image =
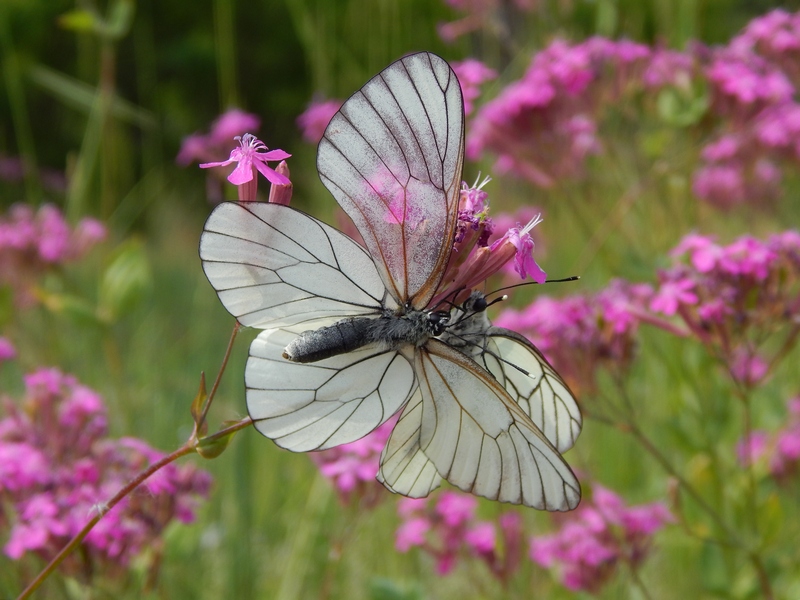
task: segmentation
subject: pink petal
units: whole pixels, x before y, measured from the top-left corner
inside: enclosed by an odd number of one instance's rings
[[[274,184],[281,185],[287,185],[291,183],[289,179],[277,172],[267,165],[259,161],[255,162],[255,166],[262,175],[269,181]],[[234,183],[229,177],[229,181]]]
[[[252,180],[254,176],[252,160],[246,159],[242,159],[233,171],[227,178],[229,182],[235,185],[241,185]],[[260,163],[256,163],[256,167],[260,169]]]

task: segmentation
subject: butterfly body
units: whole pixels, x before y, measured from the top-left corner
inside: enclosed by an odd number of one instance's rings
[[[323,450],[360,439],[398,414],[397,422],[382,454],[377,477],[389,490],[413,497],[427,496],[444,479],[460,489],[495,500],[560,511],[575,509],[580,499],[580,484],[560,454],[572,446],[581,429],[580,410],[564,382],[534,346],[518,334],[491,326],[485,314],[485,296],[474,293],[461,308],[439,311],[436,298],[453,297],[442,282],[452,255],[458,219],[464,144],[463,99],[457,77],[443,58],[424,52],[403,57],[374,77],[347,101],[329,123],[318,150],[317,165],[320,178],[359,231],[363,245],[317,219],[286,206],[253,202],[221,204],[208,217],[199,246],[204,270],[224,306],[243,325],[263,329],[251,344],[245,374],[247,407],[256,429],[282,447],[296,452]]]
[[[288,345],[283,353],[283,357],[294,362],[305,363],[314,362],[359,349],[368,345],[382,351],[396,350],[405,345],[416,347],[424,345],[430,337],[440,335],[443,331],[446,313],[415,310],[409,305],[402,314],[396,314],[396,311],[384,310],[382,315],[376,318],[360,317],[343,319],[329,326],[303,332]]]

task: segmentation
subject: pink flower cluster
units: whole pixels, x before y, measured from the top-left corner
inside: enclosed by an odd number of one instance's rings
[[[741,440],[737,446],[737,455],[741,464],[746,465],[750,462],[754,463],[762,461],[767,464],[770,475],[780,482],[786,482],[791,478],[800,474],[800,397],[795,397],[788,402],[788,408],[789,418],[786,424],[776,432],[770,433],[763,431],[753,431],[748,439]]]
[[[6,397],[4,401],[5,416],[0,420],[0,531],[6,531],[4,553],[15,561],[31,552],[47,562],[76,534],[97,511],[104,511],[104,503],[146,467],[163,457],[162,453],[136,438],[107,439],[107,418],[105,406],[99,395],[56,369],[42,369],[25,376],[25,399],[20,407]],[[67,569],[77,576],[91,571],[113,573],[125,568],[140,551],[154,543],[172,520],[192,521],[199,498],[207,495],[211,481],[208,474],[193,467],[170,464],[160,470],[105,515],[85,539],[82,552],[73,554],[66,560]]]
[[[474,103],[480,95],[480,85],[497,77],[497,72],[475,59],[469,59],[451,64],[461,86],[464,104],[464,111],[466,116],[470,116],[474,109]]]
[[[298,116],[296,122],[305,141],[312,144],[316,144],[320,141],[329,122],[342,105],[342,101],[334,99],[326,100],[315,100],[311,101],[305,111]],[[469,59],[452,65],[461,85],[464,101],[466,116],[471,114],[474,104],[480,93],[479,89],[482,84],[496,77],[496,72],[475,59]]]
[[[41,274],[65,263],[78,260],[86,254],[90,248],[105,238],[107,229],[98,221],[90,218],[83,218],[74,229],[70,227],[59,209],[54,205],[46,204],[35,210],[26,204],[14,204],[5,215],[0,216],[0,285],[10,287],[14,294],[16,303],[22,306],[30,305],[35,301],[32,289],[36,281]]]
[[[504,582],[517,570],[522,556],[523,538],[521,516],[515,512],[504,512],[496,523],[476,519],[477,500],[473,496],[460,492],[447,490],[439,494],[435,504],[428,499],[401,499],[398,503],[398,511],[402,522],[396,533],[396,550],[407,553],[412,547],[418,547],[434,557],[438,574],[445,575],[453,571],[459,559],[476,558],[485,563],[495,577]]]
[[[710,86],[712,112],[720,119],[719,134],[702,151],[703,166],[694,174],[693,190],[697,196],[721,207],[726,207],[750,201],[773,200],[781,194],[781,160],[800,161],[800,147],[796,147],[793,132],[800,132],[800,106],[794,101],[795,87],[781,64],[759,54],[757,48],[766,46],[762,42],[768,24],[781,14],[790,17],[787,13],[776,11],[753,22],[726,47],[713,50],[704,71]],[[778,57],[771,51],[772,58]]]
[[[467,298],[472,288],[483,283],[491,276],[505,271],[510,264],[520,278],[525,279],[529,277],[537,283],[543,283],[546,279],[546,274],[533,258],[534,243],[530,233],[541,220],[538,214],[533,216],[524,227],[519,222],[500,235],[489,215],[489,197],[483,189],[490,180],[488,177],[472,186],[463,181],[461,192],[453,250],[437,293],[432,301],[433,306],[444,299],[457,303]],[[509,219],[501,215],[501,221],[508,223]],[[488,243],[494,235],[494,241]]]
[[[28,167],[25,162],[21,157],[9,156],[0,153],[0,180],[18,184],[24,180]],[[67,181],[64,172],[56,169],[39,166],[36,175],[39,182],[44,189],[48,191],[60,194],[66,190],[67,186]]]
[[[790,230],[761,240],[746,235],[725,246],[718,245],[711,237],[694,234],[687,235],[672,252],[674,265],[659,274],[660,284],[650,303],[650,310],[669,316],[678,315],[693,334],[715,350],[732,366],[731,374],[744,385],[753,385],[766,375],[768,362],[758,355],[758,345],[776,332],[776,324],[787,323],[797,318],[800,311],[800,233]]]
[[[534,56],[522,79],[509,85],[494,99],[483,106],[474,117],[467,139],[467,156],[472,159],[479,159],[485,151],[490,151],[497,155],[496,169],[501,172],[512,172],[542,187],[549,187],[559,180],[580,174],[586,157],[599,152],[601,146],[596,134],[596,115],[602,106],[616,102],[625,88],[624,83],[641,73],[650,54],[649,48],[627,41],[615,42],[594,36],[583,43],[572,45],[559,39]]]
[[[652,289],[647,284],[634,284],[614,279],[606,289],[592,295],[582,294],[556,298],[540,296],[523,310],[506,309],[493,320],[495,325],[518,331],[530,339],[548,358],[577,394],[594,389],[596,372],[600,367],[615,370],[625,370],[633,359],[638,329],[643,314],[652,294]]]
[[[530,559],[544,568],[560,565],[562,583],[570,590],[597,593],[610,579],[621,564],[626,564],[633,570],[640,568],[651,549],[653,535],[673,519],[667,507],[662,502],[630,507],[626,506],[624,500],[606,488],[595,485],[591,501],[584,500],[576,511],[560,518],[566,522],[557,533],[547,536],[532,537],[530,547]]]
[[[311,453],[310,457],[319,469],[321,474],[332,482],[342,502],[347,504],[353,498],[358,498],[368,505],[373,505],[385,496],[383,487],[377,482],[376,477],[378,473],[381,453],[387,443],[397,419],[392,418],[363,438],[354,442],[338,446],[327,450]]]
[[[616,41],[595,37],[575,45],[558,39],[534,56],[525,74],[480,109],[470,125],[467,141],[467,156],[475,160],[488,151],[497,156],[496,170],[514,173],[538,186],[547,187],[582,174],[588,156],[601,153],[605,145],[598,130],[605,114],[627,97],[643,99],[636,106],[652,107],[667,125],[696,127],[712,139],[700,153],[701,164],[693,175],[694,195],[722,208],[774,200],[781,195],[784,164],[800,164],[800,104],[796,100],[796,87],[800,82],[800,14],[776,10],[754,20],[725,47],[710,48],[694,42],[684,51],[652,48],[625,41]]]

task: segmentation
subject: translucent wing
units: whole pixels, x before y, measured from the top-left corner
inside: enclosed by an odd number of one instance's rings
[[[485,338],[485,345],[476,358],[477,362],[487,369],[516,401],[558,451],[564,452],[572,447],[581,431],[582,419],[577,402],[566,384],[536,347],[523,336],[515,332],[497,327],[490,327]]]
[[[403,410],[381,455],[381,466],[376,478],[390,491],[414,498],[426,497],[441,484],[441,478],[434,465],[419,448],[419,438],[422,419],[422,391],[418,389],[409,402]]]
[[[321,180],[356,225],[391,295],[400,305],[410,300],[415,308],[423,309],[434,294],[451,252],[457,213],[464,147],[463,102],[458,80],[446,61],[432,54],[420,53],[405,57],[386,68],[346,101],[330,122],[319,145],[317,165]]]
[[[424,485],[430,485],[423,477],[425,469],[420,467],[414,445],[418,446],[440,475],[458,488],[487,498],[549,510],[569,510],[578,505],[581,486],[558,452],[498,383],[473,361],[462,353],[437,340],[432,340],[416,354],[415,370],[419,381],[421,399],[419,412],[420,424],[418,434],[414,435],[412,413],[416,408],[410,403],[404,412],[398,425],[408,418],[407,424],[401,431],[406,440],[390,440],[390,444],[400,451],[383,456],[382,476],[393,489],[405,488],[413,476]],[[410,451],[404,455],[402,450],[405,446]]]
[[[257,429],[282,447],[297,452],[325,449],[357,440],[369,433],[388,419],[411,397],[417,387],[411,364],[397,351],[388,352],[365,348],[316,362],[304,364],[289,362],[281,356],[285,346],[296,337],[294,332],[283,329],[263,331],[252,343],[245,371],[246,398],[249,413]]]
[[[578,405],[566,384],[537,349],[521,335],[505,329],[490,326],[484,313],[479,313],[461,329],[468,332],[461,336],[442,336],[461,351],[469,355],[490,372],[557,450],[562,453],[572,447],[581,430],[582,419]],[[417,414],[421,409],[421,398],[419,398],[420,407],[415,406],[413,399],[405,409],[398,424],[405,424],[403,428],[395,429],[382,454],[381,468],[378,478],[391,491],[414,497],[425,497],[442,482],[434,467],[419,447],[418,431],[421,421]]]
[[[208,218],[200,242],[200,253],[205,273],[226,309],[237,318],[242,325],[260,328],[295,326],[299,330],[311,329],[339,317],[373,314],[379,311],[386,295],[384,286],[371,258],[361,247],[344,234],[305,214],[282,205],[259,203],[225,203],[218,206]]]

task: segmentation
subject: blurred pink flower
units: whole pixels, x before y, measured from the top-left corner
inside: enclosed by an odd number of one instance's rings
[[[297,125],[301,131],[305,141],[309,143],[315,144],[320,141],[329,122],[342,105],[342,101],[338,100],[329,100],[323,101],[313,100],[302,114],[297,117]]]
[[[459,561],[476,558],[485,563],[495,577],[504,582],[513,575],[519,564],[522,535],[521,520],[517,514],[511,512],[503,513],[499,518],[500,540],[497,535],[498,527],[493,522],[476,520],[475,513],[478,503],[475,497],[459,491],[446,490],[440,494],[434,506],[428,499],[417,500],[403,499],[398,504],[398,512],[402,521],[396,532],[395,546],[398,551],[405,552],[416,546],[432,556],[436,562],[436,572],[440,575],[446,575],[455,569]]]
[[[229,144],[231,140],[250,131],[256,131],[260,128],[261,120],[257,115],[245,112],[237,108],[232,108],[219,116],[212,124],[209,138],[212,143],[218,145]]]
[[[650,305],[650,309],[667,316],[677,315],[694,335],[710,347],[730,365],[730,373],[739,381],[747,385],[754,385],[766,375],[773,358],[754,352],[771,336],[778,336],[787,329],[781,326],[797,318],[800,305],[800,233],[788,231],[761,240],[749,235],[742,236],[726,246],[716,244],[711,238],[692,233],[686,236],[670,254],[674,265],[659,274],[660,285]]]
[[[756,431],[751,432],[750,437],[740,440],[736,446],[736,454],[740,464],[743,466],[757,461],[767,453],[768,433],[764,431]]]
[[[480,95],[480,85],[497,77],[497,72],[475,59],[467,59],[467,60],[452,63],[451,65],[458,78],[462,91],[465,115],[468,116],[472,114],[474,107],[474,103]]]
[[[633,569],[640,567],[649,553],[652,543],[652,536],[673,519],[665,505],[660,502],[628,508],[620,496],[600,486],[594,486],[592,501],[584,499],[580,507],[562,518],[566,522],[558,532],[550,535],[531,538],[529,555],[532,561],[547,569],[560,564],[562,582],[568,589],[595,594],[599,592],[622,563],[627,563]]]
[[[696,304],[698,301],[698,297],[693,291],[695,284],[691,279],[679,279],[671,281],[663,281],[650,303],[650,309],[656,312],[660,312],[666,315],[670,316],[675,314],[681,304]]]
[[[379,467],[380,455],[389,438],[396,422],[396,418],[391,418],[368,435],[354,442],[341,445],[327,450],[311,453],[311,458],[319,469],[321,474],[333,483],[342,501],[347,503],[354,496],[370,504],[386,497],[383,491],[383,486],[375,480]]]
[[[184,138],[176,160],[177,164],[184,167],[194,162],[207,162],[220,159],[230,152],[235,137],[240,136],[249,131],[256,131],[260,126],[260,120],[257,115],[244,112],[237,108],[233,108],[222,114],[212,123],[210,134],[195,133]]]
[[[84,526],[92,514],[137,474],[162,455],[140,439],[130,438],[115,440],[107,438],[107,418],[105,405],[99,395],[56,369],[41,369],[24,377],[26,390],[22,408],[7,399],[5,406],[6,415],[0,421],[0,504],[4,507],[3,523],[11,529],[3,552],[15,561],[32,552],[47,562]],[[211,477],[193,467],[171,464],[161,470],[105,515],[84,540],[84,552],[71,555],[62,566],[68,574],[79,577],[127,568],[131,560],[158,538],[173,519],[191,520],[200,497],[207,496]]]
[[[83,218],[74,229],[70,228],[60,210],[52,204],[44,204],[36,211],[30,206],[23,204],[13,204],[5,215],[0,215],[0,285],[10,287],[17,306],[28,306],[37,302],[33,290],[39,277],[61,265],[79,260],[96,244],[105,238],[105,227],[95,219]]]
[[[604,290],[592,295],[574,295],[556,299],[541,295],[523,310],[505,309],[494,320],[495,325],[512,329],[525,335],[544,353],[575,392],[593,389],[597,372],[601,368],[624,371],[633,359],[639,325],[652,296],[650,286],[614,280]]]
[[[14,345],[6,337],[0,336],[0,363],[12,360],[16,357],[17,354]]]

